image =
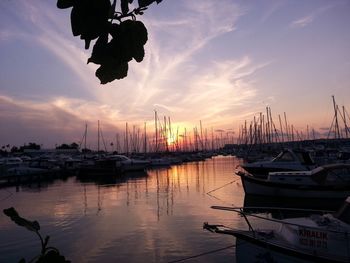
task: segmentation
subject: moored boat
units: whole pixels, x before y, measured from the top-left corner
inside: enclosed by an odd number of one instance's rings
[[[258,178],[246,173],[239,171],[236,174],[240,176],[246,194],[281,197],[287,197],[302,198],[306,197],[311,198],[344,198],[350,195],[350,164],[331,164],[318,167],[310,171],[277,172],[270,173],[266,179]]]
[[[241,165],[243,169],[252,175],[256,177],[266,178],[269,172],[290,171],[299,171],[310,170],[317,167],[309,152],[301,150],[284,149],[280,154],[279,153],[276,157],[269,160],[258,161],[250,163],[245,163]]]
[[[132,159],[124,155],[112,155],[107,158],[110,160],[112,160],[116,162],[116,167],[118,171],[122,173],[134,171],[143,171],[149,166],[150,162],[145,160]]]
[[[237,262],[262,262],[285,262],[350,262],[350,196],[345,201],[343,206],[334,214],[327,213],[322,215],[315,214],[308,217],[291,218],[282,220],[267,218],[254,214],[248,214],[243,212],[242,208],[222,207],[215,206],[211,208],[222,210],[237,212],[243,216],[248,224],[249,230],[232,229],[221,225],[210,225],[204,222],[204,228],[213,232],[231,235],[236,237],[236,256]],[[260,229],[254,228],[248,218],[249,216],[268,221],[274,226],[264,229]]]

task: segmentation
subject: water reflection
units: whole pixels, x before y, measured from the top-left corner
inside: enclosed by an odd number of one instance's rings
[[[178,259],[233,244],[233,238],[211,235],[202,230],[202,223],[206,221],[219,222],[234,226],[241,225],[241,218],[226,212],[212,210],[209,206],[233,204],[242,206],[244,194],[239,181],[229,184],[236,179],[233,172],[239,161],[232,157],[218,157],[201,162],[188,163],[164,169],[149,170],[146,174],[131,174],[122,178],[118,177],[93,178],[72,177],[65,181],[56,181],[51,184],[37,187],[35,192],[29,187],[7,188],[13,195],[1,203],[1,209],[13,206],[26,218],[40,221],[42,231],[52,235],[51,242],[69,259],[75,262],[143,262],[146,257],[151,262],[164,262]],[[35,247],[26,237],[25,231],[18,229],[5,217],[0,215],[0,250],[5,252],[0,254],[0,262],[18,261],[18,251],[28,259],[35,254]],[[235,259],[232,249],[198,259],[207,262],[231,262]],[[7,194],[1,189],[0,196]],[[211,192],[211,196],[206,193],[215,189],[219,190]],[[26,240],[20,243],[15,240]],[[226,184],[225,188],[219,188]]]

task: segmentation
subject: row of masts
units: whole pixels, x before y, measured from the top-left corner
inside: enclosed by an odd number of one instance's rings
[[[128,122],[125,123],[125,131],[115,133],[115,137],[110,143],[106,143],[101,127],[100,121],[98,121],[97,136],[97,151],[114,151],[127,154],[136,153],[155,153],[178,152],[213,151],[221,148],[226,144],[234,144],[233,132],[215,131],[212,127],[210,135],[207,128],[203,129],[202,125],[202,121],[200,121],[199,129],[195,126],[192,132],[185,128],[181,132],[179,127],[174,128],[171,121],[170,117],[163,116],[163,120],[159,118],[157,111],[155,111],[154,128],[153,134],[147,131],[147,122],[144,123],[143,128],[136,125],[130,126]],[[91,148],[87,145],[88,129],[87,124],[86,123],[84,135],[80,143],[80,149],[86,149]]]
[[[266,114],[260,112],[258,116],[254,116],[252,121],[248,124],[246,120],[240,127],[237,142],[238,145],[253,145],[277,143],[286,143],[290,142],[314,140],[324,138],[324,136],[308,125],[306,127],[306,131],[297,130],[294,125],[289,122],[287,118],[286,112],[284,112],[282,117],[278,113],[278,121],[274,121],[273,115],[270,107],[266,107]],[[327,139],[348,139],[350,135],[350,130],[348,124],[350,120],[349,115],[344,106],[340,107],[336,104],[334,96],[332,96],[334,112],[333,120],[328,132]]]
[[[179,127],[173,127],[170,117],[159,118],[157,111],[154,111],[154,129],[152,133],[148,132],[148,125],[145,121],[142,127],[135,125],[130,126],[126,121],[124,131],[115,133],[115,138],[107,144],[101,128],[100,121],[98,121],[97,151],[114,151],[127,154],[136,153],[151,153],[184,152],[214,151],[223,147],[228,144],[247,145],[259,145],[275,143],[284,143],[300,141],[321,139],[323,135],[307,124],[306,131],[298,130],[288,121],[286,111],[282,116],[278,114],[277,122],[274,118],[270,107],[266,107],[266,112],[261,112],[253,118],[250,122],[244,121],[244,124],[239,127],[238,135],[234,134],[233,130],[226,131],[203,128],[202,121],[199,122],[199,127],[196,126],[190,131],[185,128],[180,131]],[[350,132],[348,124],[350,121],[349,115],[344,106],[340,107],[335,102],[334,96],[332,96],[334,112],[333,120],[328,133],[327,139],[336,139],[349,138]],[[87,123],[85,127],[85,132],[80,144],[81,149],[87,149]]]

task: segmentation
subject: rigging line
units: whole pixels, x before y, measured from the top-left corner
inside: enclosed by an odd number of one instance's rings
[[[206,252],[192,256],[191,256],[177,260],[167,262],[169,263],[173,263],[186,261],[191,259],[203,256],[210,254],[211,254],[224,250],[237,246],[235,245],[232,245],[218,249]]]
[[[234,206],[234,205],[230,203],[215,196],[211,194],[213,192],[223,188],[224,187],[231,184],[235,182],[239,179],[241,178],[236,178],[236,179],[222,186],[212,190],[206,193],[209,196],[218,200],[219,201],[220,201],[228,205]]]
[[[206,193],[209,194],[213,192],[223,188],[226,187],[226,186],[231,184],[235,182],[239,179],[241,178],[239,177],[234,180],[224,185],[212,190]]]

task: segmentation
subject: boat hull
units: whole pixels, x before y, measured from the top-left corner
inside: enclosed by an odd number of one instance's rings
[[[346,185],[342,186],[313,185],[304,185],[286,184],[275,182],[270,182],[263,179],[255,178],[251,176],[245,175],[241,175],[241,178],[244,190],[246,194],[256,195],[284,197],[305,198],[345,198],[350,195],[350,187]]]
[[[313,255],[312,253],[305,253],[300,250],[294,249],[269,242],[264,239],[255,238],[250,231],[233,231],[232,235],[236,236],[236,262],[267,262],[290,263],[294,263],[296,262],[301,263],[320,262],[318,263],[333,262],[347,262],[347,260],[337,259],[333,257],[325,257]]]

